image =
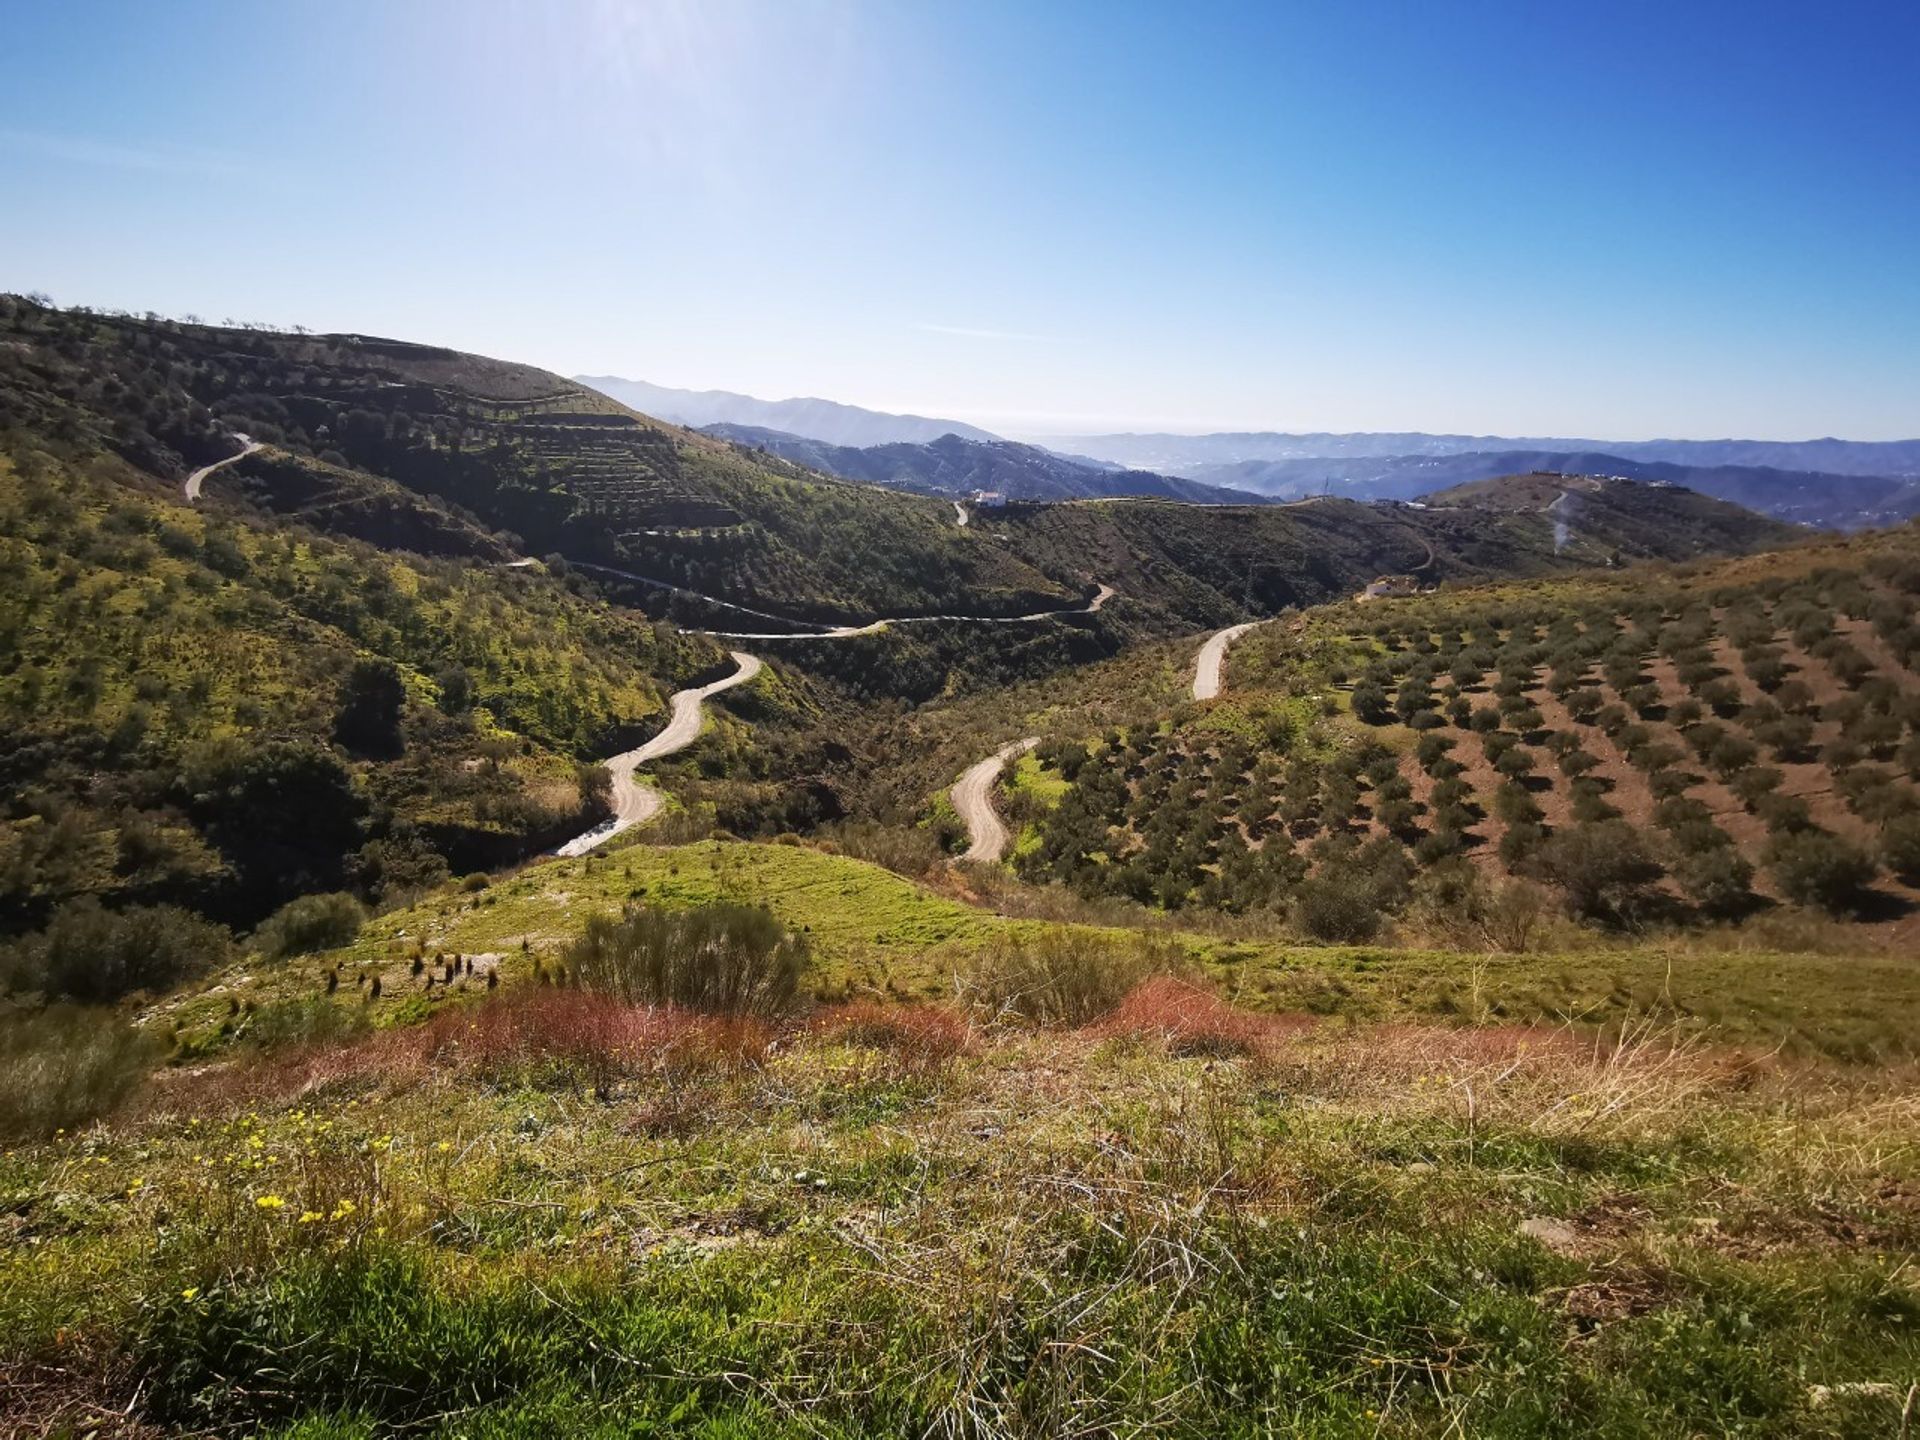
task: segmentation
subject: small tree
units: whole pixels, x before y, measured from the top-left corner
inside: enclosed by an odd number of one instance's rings
[[[1781,893],[1798,903],[1840,914],[1857,907],[1879,868],[1865,851],[1835,835],[1809,829],[1777,835],[1770,841],[1766,855],[1770,874]]]

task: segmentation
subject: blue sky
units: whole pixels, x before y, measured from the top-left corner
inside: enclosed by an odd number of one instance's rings
[[[58,301],[387,333],[585,372],[948,414],[1016,434],[1151,428],[1415,429],[1612,438],[1920,435],[1920,5],[1647,4],[1163,5],[824,0],[491,4],[485,0],[167,5],[0,1],[0,288],[50,292]]]

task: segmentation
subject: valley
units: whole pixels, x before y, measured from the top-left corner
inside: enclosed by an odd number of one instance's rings
[[[1674,484],[1533,468],[1468,479],[1410,502],[1317,496],[1260,504],[1190,486],[975,500],[986,438],[889,439],[959,467],[914,487],[829,472],[826,454],[688,430],[546,371],[424,344],[65,311],[0,300],[0,774],[0,1123],[6,1130],[0,1421],[120,1413],[126,1434],[601,1433],[773,1433],[1051,1433],[1233,1433],[1246,1403],[1324,1433],[1562,1433],[1711,1433],[1758,1415],[1758,1433],[1868,1434],[1892,1413],[1869,1384],[1912,1356],[1914,1038],[1920,1034],[1920,539],[1912,524],[1825,535]]]

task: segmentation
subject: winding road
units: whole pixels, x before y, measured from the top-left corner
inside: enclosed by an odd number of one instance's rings
[[[200,499],[203,482],[215,471],[232,464],[262,449],[263,445],[245,434],[236,432],[231,438],[240,441],[243,447],[238,453],[195,470],[186,480],[184,486],[185,497],[190,503]]]
[[[1008,624],[1098,612],[1116,592],[1109,586],[1100,583],[1097,594],[1085,605],[1012,616],[991,616],[944,614],[883,617],[858,625],[829,626],[767,612],[708,595],[641,574],[593,562],[567,559],[574,568],[611,576],[661,590],[685,595],[735,613],[788,625],[805,625],[813,628],[796,631],[770,632],[721,631],[681,625],[682,630],[728,640],[776,641],[819,639],[842,639],[875,633],[889,626],[940,621],[986,624]]]
[[[967,511],[960,501],[956,500],[953,503],[956,514],[956,522],[958,527],[964,527],[968,525],[970,517]]]
[[[738,668],[734,673],[706,685],[677,692],[671,698],[671,717],[665,728],[640,747],[612,757],[604,763],[612,776],[613,817],[560,847],[557,854],[567,857],[582,856],[619,833],[650,820],[660,809],[664,799],[659,791],[634,777],[638,766],[684,750],[698,738],[702,727],[702,703],[708,697],[756,678],[764,666],[759,659],[744,652],[732,651],[731,656]]]
[[[716,631],[697,631],[722,639],[766,641],[805,639],[842,639],[875,633],[892,626],[946,621],[976,624],[1013,624],[1067,616],[1097,613],[1116,592],[1109,586],[1101,584],[1095,597],[1084,606],[1036,612],[1015,616],[990,616],[943,614],[885,617],[857,626],[842,626],[801,633],[776,633],[768,634]]]
[[[1222,672],[1227,649],[1237,638],[1261,622],[1247,622],[1217,631],[1205,641],[1198,653],[1192,688],[1192,697],[1196,700],[1208,700],[1216,698],[1222,689]]]
[[[969,829],[970,845],[963,858],[972,862],[995,863],[1004,857],[1010,836],[992,805],[993,788],[1001,770],[1008,761],[1036,746],[1040,741],[1038,736],[1015,741],[968,769],[950,791],[952,803]]]

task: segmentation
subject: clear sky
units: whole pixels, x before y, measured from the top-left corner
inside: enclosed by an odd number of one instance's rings
[[[1920,3],[1496,3],[1165,5],[945,0],[487,4],[487,0],[280,0],[229,4],[0,1],[0,289],[47,291],[60,302],[393,334],[583,372],[938,413],[1017,434],[1152,428],[1405,429],[1610,438],[1920,436]]]

